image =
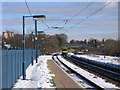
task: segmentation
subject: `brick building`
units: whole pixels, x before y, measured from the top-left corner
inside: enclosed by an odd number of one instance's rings
[[[10,37],[14,37],[14,32],[8,31],[4,32],[3,33],[3,37],[7,38],[6,39]]]

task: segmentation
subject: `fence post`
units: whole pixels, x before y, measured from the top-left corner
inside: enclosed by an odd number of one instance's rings
[[[0,90],[2,89],[2,74],[1,76],[2,72],[2,59],[0,54]],[[1,55],[1,50],[0,53]]]
[[[14,82],[13,81],[13,67],[14,69],[13,64],[13,52],[11,52],[11,82],[13,87]]]
[[[17,64],[17,80],[19,77],[19,51],[17,49],[17,60],[16,58]]]
[[[11,69],[12,71],[12,61],[11,63],[12,59],[11,56],[12,50],[10,50],[9,53],[9,88],[12,88],[12,82],[11,75],[12,77],[11,73],[12,75]]]
[[[13,81],[15,84],[15,52],[13,52]]]
[[[6,57],[5,56],[6,56],[5,54],[2,54],[2,87],[1,88],[4,88],[6,84],[6,78],[4,79],[5,76],[5,73],[6,73],[6,67],[3,67],[6,66],[4,65],[6,61]],[[5,55],[5,56],[4,56]],[[3,66],[4,65],[4,66]]]

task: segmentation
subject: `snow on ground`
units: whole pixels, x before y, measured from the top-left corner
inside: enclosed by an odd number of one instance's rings
[[[53,76],[55,75],[53,74],[48,73],[51,71],[49,69],[48,71],[47,65],[47,61],[48,59],[52,59],[52,56],[48,55],[44,56],[40,56],[39,55],[38,62],[37,64],[35,61],[34,59],[34,64],[33,66],[30,64],[27,69],[26,72],[26,80],[22,80],[22,75],[20,78],[14,86],[13,88],[55,88],[53,84],[51,83],[52,77]]]
[[[69,69],[65,67],[57,58],[58,57],[54,57],[54,59],[60,67],[64,69],[66,71]]]
[[[71,77],[79,84],[81,88],[88,88],[90,89],[95,88],[93,87],[87,83],[82,79],[80,78],[82,77],[80,77],[75,74],[70,74]]]
[[[76,56],[86,58],[88,59],[97,61],[102,62],[115,64],[120,65],[120,58],[119,57],[105,56],[105,59],[103,55],[74,55]]]
[[[86,83],[78,76],[72,73],[73,74],[71,74],[65,73],[72,78],[81,88],[94,88],[92,87]],[[58,65],[59,63],[59,65],[63,70],[68,71],[69,69],[62,64],[55,56],[54,59],[57,63]]]
[[[61,61],[69,67],[78,73],[92,82],[93,82],[103,88],[107,88],[105,89],[110,88],[117,88],[118,89],[119,88],[120,90],[120,87],[116,87],[118,86],[112,84],[112,83],[107,82],[103,79],[93,74],[88,72],[89,71],[86,71],[75,65],[67,61],[63,58],[60,56],[58,56]]]

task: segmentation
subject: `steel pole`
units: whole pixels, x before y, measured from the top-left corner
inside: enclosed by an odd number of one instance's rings
[[[38,41],[39,45],[38,43],[39,47],[38,46],[39,49],[39,55],[41,55],[40,52],[41,54],[40,47],[40,37],[39,39],[39,43]]]
[[[106,58],[105,53],[106,55],[105,43],[105,38],[104,41],[104,58]]]
[[[23,16],[23,33],[22,42],[23,52],[23,56],[22,69],[23,80],[27,79],[26,78],[26,69],[25,71],[26,67],[25,63],[26,65],[25,56],[25,16]]]
[[[32,51],[31,62],[33,66],[33,48],[34,50],[33,42],[34,44],[33,32],[30,34],[32,35],[31,38],[31,43]]]
[[[37,20],[35,20],[35,40],[36,46],[35,44],[36,48],[36,64],[38,62],[37,57],[38,59],[38,44],[37,40],[38,42],[37,33]]]

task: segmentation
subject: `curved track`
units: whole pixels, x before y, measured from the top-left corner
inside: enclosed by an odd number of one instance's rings
[[[69,71],[71,71],[82,78],[85,82],[89,83],[89,86],[90,84],[93,88],[94,86],[94,89],[101,90],[105,90],[102,88],[98,85],[97,85],[89,80],[82,76],[78,73],[73,70],[62,62],[61,61],[57,56],[58,55],[53,55],[52,59],[55,60],[54,57],[56,57],[59,61],[61,63],[66,67],[69,69],[71,70]]]
[[[88,69],[95,72],[105,76],[113,80],[118,82],[119,84],[120,82],[120,72],[119,74],[120,70],[120,69],[115,67],[113,67],[113,69],[112,67],[108,68],[107,64],[105,68],[105,66],[103,63],[103,65],[101,64],[96,63],[98,64],[92,63],[93,62],[91,59],[91,63],[89,59],[89,61],[85,59],[82,59],[78,57],[74,56],[68,57],[69,56],[64,56],[64,58],[77,65],[83,68]],[[111,70],[110,68],[111,68],[112,68]]]

